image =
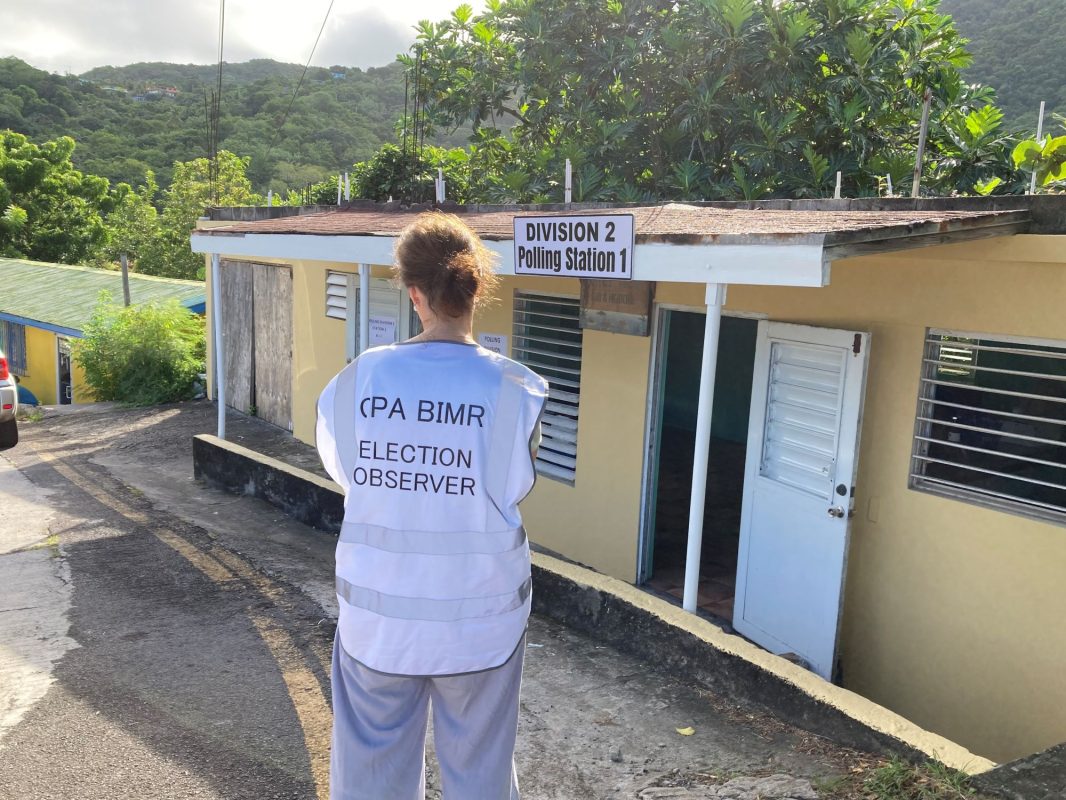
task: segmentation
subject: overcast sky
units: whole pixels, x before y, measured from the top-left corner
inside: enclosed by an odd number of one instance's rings
[[[219,0],[0,0],[0,57],[14,55],[39,68],[57,72],[81,73],[96,66],[152,61],[206,64],[216,62]],[[414,40],[413,26],[421,19],[441,20],[463,0],[336,0],[312,63],[316,65],[379,66],[389,63]],[[330,0],[226,0],[225,61],[236,62],[260,57],[305,64]],[[475,9],[484,6],[475,0]]]

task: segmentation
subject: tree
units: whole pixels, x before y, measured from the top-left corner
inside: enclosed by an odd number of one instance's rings
[[[135,268],[142,257],[152,252],[156,246],[156,240],[160,233],[159,215],[153,203],[158,192],[158,186],[153,172],[149,170],[146,175],[145,184],[135,190],[125,183],[116,186],[117,197],[114,209],[105,219],[108,235],[105,257],[110,262],[117,261],[124,253],[134,262]]]
[[[406,152],[394,144],[384,144],[370,160],[355,164],[351,175],[353,196],[385,202],[391,198],[399,202],[431,202],[434,198],[434,182],[438,176],[438,169],[442,170],[446,186],[446,200],[462,203],[468,200],[469,172],[469,154],[461,148],[447,149],[427,145],[419,151],[412,147]],[[334,179],[333,186],[335,192],[336,183]]]
[[[1047,134],[1042,140],[1030,139],[1019,142],[1013,151],[1012,158],[1015,166],[1029,173],[1035,173],[1036,185],[1050,190],[1059,189],[1066,189],[1066,135],[1054,136]]]
[[[953,117],[990,105],[990,92],[964,84],[958,70],[969,62],[961,38],[933,0],[706,0],[681,4],[660,0],[609,0],[597,3],[568,0],[491,0],[479,16],[463,5],[441,23],[420,22],[414,53],[404,59],[410,80],[425,103],[431,128],[472,126],[471,165],[475,196],[504,201],[560,200],[564,159],[574,163],[574,200],[639,200],[651,197],[742,198],[828,194],[837,170],[852,194],[873,194],[879,189],[876,155],[913,163],[922,94],[931,89],[935,116],[930,143],[931,162],[939,163],[942,144],[956,164],[932,171],[935,188],[971,190],[979,158],[961,150],[991,147],[1002,164],[1007,156],[1005,143],[952,141]]]
[[[58,263],[77,263],[94,259],[106,241],[107,233],[102,217],[114,207],[115,199],[105,178],[84,174],[74,168],[71,158],[75,145],[74,139],[63,137],[38,145],[31,143],[25,136],[9,131],[0,131],[0,254]]]
[[[198,219],[210,205],[237,206],[254,205],[262,202],[262,198],[253,192],[246,174],[248,160],[227,151],[219,151],[216,182],[212,184],[210,160],[203,158],[174,163],[172,183],[163,193],[158,235],[146,250],[139,255],[138,270],[147,274],[192,279],[202,277],[204,270],[203,256],[191,252],[190,236]]]

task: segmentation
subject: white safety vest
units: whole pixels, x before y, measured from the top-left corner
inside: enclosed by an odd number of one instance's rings
[[[530,608],[530,564],[528,544],[517,505],[533,487],[535,475],[530,443],[546,400],[548,383],[524,366],[475,345],[438,341],[385,346],[366,351],[337,375],[323,391],[318,404],[317,446],[327,472],[345,491],[345,513],[337,549],[336,576],[339,607],[338,633],[347,654],[374,670],[403,675],[444,675],[489,669],[507,661],[525,630]]]

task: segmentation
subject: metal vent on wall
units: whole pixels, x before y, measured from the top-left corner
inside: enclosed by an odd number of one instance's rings
[[[538,473],[572,485],[575,481],[582,349],[582,332],[579,322],[580,303],[578,299],[515,291],[513,310],[514,314],[512,356],[549,381],[549,395],[542,420],[542,442],[537,454],[536,466]]]
[[[346,318],[347,298],[347,289],[349,274],[340,272],[328,271],[326,279],[326,304],[325,313],[327,317],[343,320]]]

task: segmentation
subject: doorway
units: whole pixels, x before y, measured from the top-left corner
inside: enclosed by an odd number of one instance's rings
[[[69,341],[66,337],[57,336],[57,404],[71,404],[73,395],[72,385],[71,347]]]
[[[651,424],[652,448],[648,487],[647,522],[643,560],[644,585],[652,590],[681,599],[683,590],[705,315],[697,312],[660,308],[658,327],[658,364]],[[725,621],[732,622],[735,593],[747,445],[758,322],[746,317],[722,316],[708,463],[698,601],[698,608]]]

